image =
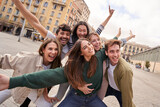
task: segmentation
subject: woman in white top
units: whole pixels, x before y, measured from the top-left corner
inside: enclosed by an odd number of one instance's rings
[[[53,39],[46,39],[42,44],[39,49],[39,53],[37,52],[20,52],[14,56],[8,54],[2,55],[0,55],[0,68],[5,69],[14,69],[13,76],[17,76],[22,75],[27,73],[36,72],[47,69],[59,67],[61,66],[61,46],[58,41],[59,40]],[[24,102],[27,97],[28,97],[28,103],[30,103],[30,100],[34,102],[32,103],[35,103],[37,107],[48,107],[53,106],[52,102],[57,99],[55,99],[50,97],[48,97],[48,90],[46,89],[32,89],[21,87],[20,88],[16,88],[12,90],[8,90],[0,91],[0,104],[4,102],[7,99],[12,96],[15,102],[20,104],[22,107],[28,106],[28,104],[26,104],[21,105]]]

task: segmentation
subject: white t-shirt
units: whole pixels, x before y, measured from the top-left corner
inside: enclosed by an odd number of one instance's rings
[[[115,82],[114,77],[114,70],[116,66],[117,65],[113,66],[110,64],[109,63],[108,75],[109,85],[114,89],[118,91],[119,91],[119,90]]]
[[[66,54],[69,50],[69,48],[67,44],[64,46],[63,45],[61,56],[61,61],[65,56]],[[45,39],[48,38],[56,38],[56,36],[50,31],[48,31],[46,36]]]

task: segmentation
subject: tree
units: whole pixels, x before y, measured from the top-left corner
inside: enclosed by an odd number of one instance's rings
[[[145,62],[145,67],[148,69],[150,66],[150,62],[148,61]]]

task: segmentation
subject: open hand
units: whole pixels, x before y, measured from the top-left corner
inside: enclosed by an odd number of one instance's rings
[[[92,83],[89,84],[85,84],[83,87],[79,87],[77,88],[85,94],[89,94],[93,92],[92,91],[95,89],[91,89],[87,87],[92,85]]]

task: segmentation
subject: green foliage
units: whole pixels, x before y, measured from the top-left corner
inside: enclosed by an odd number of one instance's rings
[[[150,62],[148,61],[145,62],[145,67],[148,69],[150,66]]]

